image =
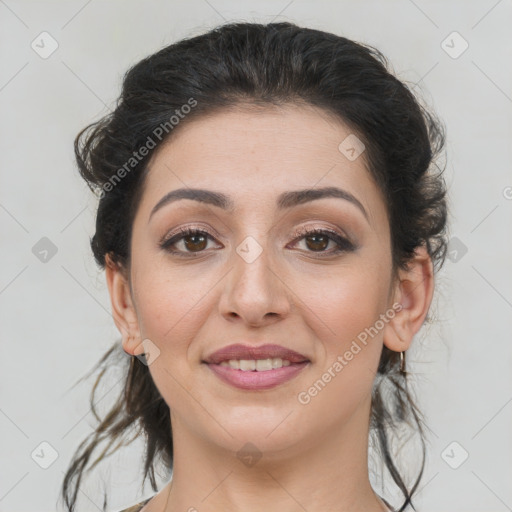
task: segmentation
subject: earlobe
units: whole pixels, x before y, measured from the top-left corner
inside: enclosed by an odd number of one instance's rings
[[[110,296],[113,318],[116,325],[122,336],[122,342],[124,351],[130,354],[138,355],[140,353],[144,352],[140,338],[140,331],[137,317],[130,291],[130,287],[126,271],[120,265],[113,261],[110,254],[105,255],[105,266],[106,278]]]
[[[420,329],[427,315],[432,299],[434,287],[433,265],[425,246],[421,246],[415,251],[415,255],[409,263],[407,269],[400,269],[398,273],[396,288],[394,293],[395,301],[401,304],[401,308],[386,326],[384,333],[384,344],[391,350],[398,352],[407,350],[410,346],[414,336]]]

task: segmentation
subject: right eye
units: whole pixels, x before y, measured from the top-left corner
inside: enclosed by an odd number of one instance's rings
[[[213,236],[205,230],[187,227],[180,230],[178,234],[173,234],[163,240],[160,244],[161,248],[174,255],[183,256],[192,255],[203,252],[206,248],[208,244],[208,240],[214,240]],[[180,243],[182,248],[175,249]]]

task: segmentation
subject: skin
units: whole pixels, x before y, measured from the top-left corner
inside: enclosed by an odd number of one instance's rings
[[[145,506],[144,511],[254,512],[381,511],[387,509],[370,485],[367,466],[370,395],[383,345],[394,351],[406,350],[425,319],[433,294],[432,262],[424,249],[419,248],[407,271],[392,272],[389,222],[383,197],[368,171],[364,153],[352,162],[337,147],[352,132],[346,125],[313,107],[292,105],[279,108],[240,108],[197,119],[183,125],[152,157],[143,195],[133,223],[130,269],[122,269],[107,258],[106,274],[115,322],[123,337],[123,348],[130,354],[143,354],[146,338],[161,352],[148,366],[155,383],[170,408],[175,455],[173,479]],[[235,342],[257,345],[275,342],[308,356],[311,363],[290,381],[268,390],[241,390],[221,381],[201,360],[215,350]],[[307,405],[297,401],[298,394],[309,389],[360,334],[396,303],[403,307]],[[322,198],[278,212],[275,198],[284,191],[336,186],[354,195],[367,211],[367,217],[351,202],[337,198]],[[186,198],[166,205],[149,218],[151,210],[167,192],[180,188],[200,188],[226,193],[235,204],[233,213]],[[208,230],[212,237],[205,246],[184,238],[173,247],[184,252],[201,248],[198,257],[178,257],[159,247],[159,240],[183,225]],[[333,229],[353,241],[357,249],[333,255],[334,240],[319,246],[309,237],[296,237],[298,227]],[[262,253],[249,264],[235,250],[248,235],[260,244]],[[255,465],[247,466],[236,454],[249,441],[262,456]]]

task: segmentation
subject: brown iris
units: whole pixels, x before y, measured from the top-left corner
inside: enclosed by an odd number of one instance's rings
[[[197,233],[199,234],[194,234],[188,235],[183,238],[185,246],[189,251],[193,252],[202,250],[206,247],[207,243],[207,237],[203,234]]]
[[[308,248],[315,251],[319,250],[321,251],[325,249],[328,245],[330,238],[323,234],[311,234],[305,237]],[[312,240],[312,244],[307,243]]]

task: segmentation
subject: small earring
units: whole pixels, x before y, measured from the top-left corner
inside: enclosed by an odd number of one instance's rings
[[[400,354],[400,366],[399,368],[401,373],[406,374],[406,362],[405,351],[401,351]]]

